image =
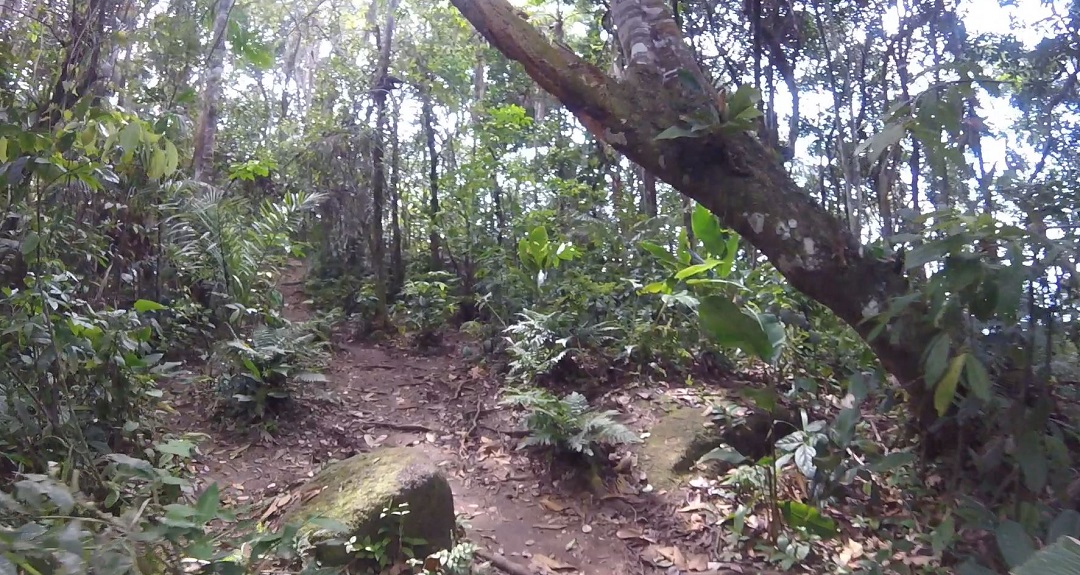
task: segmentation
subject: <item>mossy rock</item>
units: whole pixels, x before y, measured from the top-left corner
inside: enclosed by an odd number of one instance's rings
[[[342,565],[350,560],[341,541],[356,535],[358,542],[369,536],[373,542],[381,539],[380,530],[385,528],[394,535],[390,549],[399,549],[396,537],[399,532],[407,539],[422,539],[427,543],[411,548],[418,558],[451,546],[455,515],[452,491],[444,475],[436,465],[437,455],[423,448],[395,447],[375,450],[327,466],[302,489],[301,493],[319,492],[314,497],[289,512],[284,519],[285,523],[304,524],[300,531],[310,536],[318,558],[325,565]],[[323,518],[348,526],[349,534],[329,535],[309,520]],[[393,516],[381,517],[384,508],[407,504],[409,512],[402,517]]]
[[[701,408],[678,407],[663,416],[653,427],[641,451],[643,457],[642,466],[651,484],[658,489],[671,489],[679,484],[682,476],[690,472],[701,457],[717,447],[728,446],[752,460],[757,460],[769,453],[773,442],[797,429],[791,424],[792,414],[783,411],[772,416],[763,412],[751,412],[742,424],[725,428],[713,425],[711,417]],[[722,474],[732,467],[731,463],[715,462],[709,465],[713,473]]]
[[[712,445],[719,441],[714,429],[707,427],[709,419],[700,408],[678,407],[664,415],[652,428],[648,437],[641,449],[641,465],[647,476],[650,484],[659,489],[672,489],[680,483],[680,476],[688,472],[697,458],[710,450]]]

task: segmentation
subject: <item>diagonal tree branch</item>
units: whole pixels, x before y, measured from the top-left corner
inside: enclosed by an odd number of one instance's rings
[[[519,15],[506,0],[451,0],[484,37],[509,58],[518,61],[539,85],[560,100],[592,133],[682,193],[698,201],[767,256],[793,286],[828,307],[866,338],[873,326],[863,320],[885,310],[890,299],[907,293],[909,284],[894,261],[870,257],[842,223],[821,207],[791,179],[774,155],[749,134],[711,133],[701,138],[655,139],[661,132],[708,105],[723,113],[724,102],[704,79],[663,0],[612,0],[612,12],[620,42],[631,64],[624,80],[617,81],[562,47],[553,45]],[[890,337],[889,329],[869,343],[888,370],[904,383],[923,414],[928,395],[921,383],[920,356],[924,339]]]

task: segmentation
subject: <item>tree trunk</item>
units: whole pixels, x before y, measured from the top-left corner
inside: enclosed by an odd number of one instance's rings
[[[440,271],[442,267],[441,240],[438,229],[439,210],[438,157],[436,149],[433,109],[429,88],[425,87],[421,92],[422,106],[422,120],[429,163],[428,177],[429,181],[428,215],[429,219],[430,269]],[[431,80],[430,73],[427,78],[430,86]]]
[[[228,22],[235,0],[217,0],[214,7],[215,12],[206,77],[198,122],[194,138],[193,169],[195,179],[202,182],[211,182],[213,175],[213,155],[219,110],[219,101],[221,97],[225,55],[225,39]]]
[[[399,216],[400,194],[400,158],[398,124],[398,119],[400,115],[400,106],[395,102],[391,134],[391,170],[390,191],[391,213],[391,278],[389,296],[395,299],[403,287],[405,276],[405,265],[403,255],[401,225]]]
[[[372,202],[370,236],[370,251],[375,280],[375,292],[377,303],[373,325],[375,329],[382,329],[388,324],[387,307],[388,284],[387,280],[385,256],[385,243],[383,221],[386,196],[385,134],[388,120],[387,105],[387,98],[395,83],[388,74],[394,27],[394,15],[400,0],[389,0],[384,29],[379,40],[379,56],[373,86],[371,90],[376,112],[376,122],[372,152]]]
[[[697,138],[655,139],[662,131],[680,123],[680,116],[709,107],[723,115],[722,102],[696,63],[664,0],[612,0],[610,7],[617,35],[628,59],[625,77],[620,83],[567,49],[553,44],[517,14],[507,0],[451,0],[464,16],[501,52],[520,63],[538,84],[558,99],[591,131],[636,163],[707,208],[764,254],[796,289],[823,303],[866,338],[875,326],[868,319],[886,310],[891,300],[908,292],[908,281],[898,270],[896,261],[874,258],[861,246],[845,224],[827,212],[791,179],[770,151],[749,134],[708,131]],[[920,352],[930,333],[896,338],[897,318],[870,344],[886,369],[903,383],[923,426],[933,414],[928,391],[921,381]]]
[[[648,217],[656,217],[658,214],[658,202],[655,176],[647,170],[642,169],[642,182],[643,186],[642,205],[642,212]]]

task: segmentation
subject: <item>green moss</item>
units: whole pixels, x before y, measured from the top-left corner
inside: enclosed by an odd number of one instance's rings
[[[307,522],[315,518],[326,518],[348,526],[351,532],[344,539],[354,535],[359,539],[369,537],[376,541],[380,536],[380,529],[387,528],[396,535],[399,525],[405,537],[423,539],[428,543],[415,550],[419,553],[426,553],[449,547],[455,519],[452,492],[445,478],[434,464],[435,455],[420,448],[385,448],[370,453],[362,454],[326,467],[304,488],[303,492],[320,491],[317,495],[288,514],[285,522],[306,524],[302,529],[317,545],[331,537],[319,531],[319,527]],[[409,512],[403,519],[395,516],[379,517],[385,507],[407,503]],[[324,545],[319,554],[327,563],[335,563],[341,552],[330,550]]]
[[[699,408],[678,407],[666,414],[652,428],[641,450],[641,465],[647,475],[650,484],[659,489],[671,489],[679,484],[681,476],[689,471],[698,458],[719,444],[720,440],[712,429],[705,426],[709,420]]]

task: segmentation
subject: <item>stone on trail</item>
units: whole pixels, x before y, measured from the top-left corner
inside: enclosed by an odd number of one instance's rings
[[[702,408],[678,407],[662,416],[650,431],[650,435],[641,451],[641,464],[650,484],[659,489],[672,489],[680,484],[683,476],[692,471],[698,460],[713,449],[725,446],[734,450],[754,461],[768,454],[775,441],[797,429],[794,416],[785,410],[771,416],[759,411],[749,410],[743,421],[738,425],[717,426]],[[732,468],[733,464],[716,461],[709,465],[712,474],[722,474]]]
[[[422,538],[427,544],[412,548],[418,558],[451,546],[455,515],[452,491],[444,475],[437,466],[438,456],[425,448],[394,447],[376,449],[327,466],[300,490],[301,497],[312,497],[288,513],[283,520],[287,523],[304,524],[300,532],[310,534],[319,560],[326,565],[339,565],[350,561],[342,542],[355,535],[358,543],[367,537],[379,542],[381,528],[386,527],[397,538],[399,520],[404,538]],[[330,535],[309,520],[323,518],[350,527],[349,533]],[[408,504],[408,513],[403,517],[392,515],[380,517],[386,506]],[[317,496],[306,495],[318,491]],[[397,549],[396,541],[390,548]]]

